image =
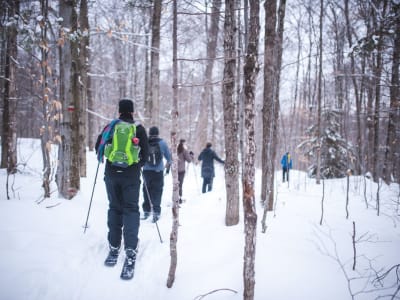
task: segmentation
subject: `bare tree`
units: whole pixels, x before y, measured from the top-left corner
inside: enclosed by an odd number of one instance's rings
[[[150,83],[149,98],[147,101],[146,114],[150,122],[155,125],[159,125],[159,86],[160,76],[159,72],[160,42],[160,26],[161,16],[162,0],[155,0],[153,8],[152,25],[151,52]]]
[[[243,299],[250,300],[254,299],[255,275],[256,228],[257,226],[257,218],[255,202],[255,191],[254,187],[255,175],[255,157],[256,149],[254,124],[255,122],[255,89],[258,70],[258,52],[259,32],[260,28],[259,19],[260,8],[259,1],[250,1],[250,14],[249,37],[245,63],[244,68],[244,87],[245,101],[244,105],[245,117],[245,135],[247,139],[246,143],[245,166],[243,178],[243,201],[244,213],[245,235],[244,264],[243,268],[244,292]]]
[[[222,90],[224,114],[225,149],[226,153],[225,168],[225,173],[226,197],[227,195],[225,224],[228,226],[236,225],[239,221],[239,190],[238,186],[239,172],[238,149],[239,149],[238,128],[238,124],[236,114],[236,103],[234,100],[235,74],[236,55],[235,42],[235,2],[226,0],[225,5],[224,36],[224,72]]]
[[[61,143],[59,147],[57,178],[56,178],[59,194],[66,199],[70,199],[74,197],[80,188],[80,169],[79,165],[80,161],[79,156],[80,145],[79,134],[79,114],[80,110],[79,89],[79,62],[78,39],[74,39],[77,27],[76,0],[60,0],[60,16],[62,19],[60,33],[60,96],[62,107],[62,119],[60,129]]]
[[[17,42],[18,30],[19,0],[9,0],[2,3],[4,11],[3,16],[7,21],[8,25],[6,30],[5,47],[4,46],[5,62],[3,84],[3,117],[1,147],[2,145],[2,152],[1,167],[7,168],[7,174],[14,174],[17,170],[17,103],[17,83],[16,76],[18,60],[18,51]]]
[[[50,185],[51,163],[50,159],[51,143],[51,134],[50,130],[51,126],[50,121],[51,123],[51,104],[50,89],[48,86],[48,72],[49,68],[48,59],[48,54],[49,48],[47,40],[48,20],[48,0],[41,0],[40,4],[41,8],[41,14],[43,18],[40,22],[41,34],[40,48],[41,56],[40,60],[41,70],[41,77],[40,81],[41,89],[41,97],[43,117],[43,123],[40,134],[41,136],[41,145],[43,164],[43,181],[42,185],[44,190],[44,198],[50,197]]]
[[[317,148],[316,179],[316,183],[320,185],[321,173],[321,125],[322,103],[322,74],[323,66],[322,68],[323,46],[323,25],[324,5],[324,1],[320,0],[319,31],[319,66],[318,79],[317,102],[317,130],[316,135],[318,142]]]
[[[393,45],[391,82],[390,87],[390,99],[389,116],[387,134],[383,175],[384,180],[388,183],[391,181],[391,176],[394,177],[395,182],[400,183],[400,136],[399,132],[400,120],[399,104],[400,90],[399,69],[400,63],[400,5],[398,4],[393,6],[395,30]]]
[[[80,146],[80,177],[86,177],[87,164],[86,159],[86,151],[88,144],[89,137],[94,135],[89,133],[89,129],[94,127],[89,126],[87,108],[88,110],[88,102],[90,83],[88,75],[89,69],[89,32],[88,7],[87,0],[80,0],[79,19],[79,62],[80,76],[79,80],[80,84],[80,96],[81,102],[79,114],[80,115],[79,122],[79,140],[81,141]]]
[[[262,152],[262,173],[261,196],[261,200],[265,207],[266,207],[263,218],[263,222],[265,222],[266,214],[266,210],[272,210],[273,205],[267,202],[267,199],[272,192],[272,160],[273,134],[273,128],[275,112],[274,91],[274,84],[276,60],[275,44],[276,40],[276,16],[277,0],[265,1],[264,6],[266,18],[265,19],[264,61],[264,91],[263,100],[262,121],[263,125]]]
[[[279,98],[280,76],[280,72],[282,60],[283,27],[285,12],[286,0],[281,0],[277,11],[276,1],[266,1],[264,5],[266,17],[265,26],[266,36],[264,44],[265,53],[264,58],[264,85],[263,108],[263,136],[262,163],[262,176],[261,199],[264,206],[264,211],[262,221],[264,233],[266,228],[265,224],[267,212],[273,210],[274,192],[274,185],[275,163],[278,140],[278,123],[280,108]]]
[[[170,252],[171,260],[166,287],[171,288],[174,282],[177,263],[177,246],[179,222],[179,192],[178,169],[178,162],[177,151],[174,150],[177,149],[178,116],[178,75],[177,52],[177,0],[173,0],[173,31],[172,35],[173,47],[173,102],[171,135],[171,146],[174,151],[172,151],[172,155],[173,193],[172,198],[173,196],[172,217],[173,215],[172,230],[170,236]]]
[[[219,21],[221,13],[220,11],[222,2],[221,0],[213,0],[211,11],[211,23],[208,29],[207,27],[207,41],[206,56],[207,58],[204,76],[204,85],[200,100],[200,107],[203,108],[199,110],[195,129],[196,133],[195,150],[199,152],[206,143],[208,138],[209,108],[212,103],[210,99],[212,95],[212,77],[216,56],[217,45],[219,30]],[[211,123],[215,123],[213,119]],[[207,21],[208,16],[206,16]]]

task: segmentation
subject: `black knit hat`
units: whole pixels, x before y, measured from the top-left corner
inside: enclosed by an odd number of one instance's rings
[[[130,113],[134,112],[134,105],[132,100],[130,99],[121,99],[119,102],[119,113]]]
[[[159,134],[159,129],[155,126],[154,126],[150,128],[149,131],[149,135],[152,136],[158,136]]]

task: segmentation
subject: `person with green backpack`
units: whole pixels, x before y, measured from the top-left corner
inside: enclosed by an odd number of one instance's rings
[[[121,279],[130,279],[133,277],[137,251],[138,251],[138,236],[140,223],[139,196],[141,181],[141,169],[147,160],[148,154],[148,139],[145,128],[141,124],[135,123],[133,118],[134,106],[133,101],[129,99],[121,99],[119,102],[119,118],[114,120],[105,127],[99,136],[96,143],[96,151],[99,162],[103,162],[103,156],[106,156],[106,161],[104,177],[109,203],[107,224],[108,226],[108,234],[109,252],[104,264],[107,266],[115,266],[117,262],[123,239],[124,247],[126,256],[121,275]]]

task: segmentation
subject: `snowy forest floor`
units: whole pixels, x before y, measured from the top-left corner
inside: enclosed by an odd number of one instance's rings
[[[178,241],[178,263],[173,288],[166,288],[166,282],[170,263],[169,238],[172,226],[171,208],[172,188],[172,175],[166,175],[161,218],[158,224],[163,242],[159,238],[155,224],[148,220],[140,222],[140,245],[134,278],[130,281],[122,281],[119,277],[125,255],[120,255],[118,263],[113,269],[102,265],[108,251],[106,218],[108,205],[103,178],[104,165],[100,165],[87,231],[83,233],[97,165],[95,153],[88,153],[88,177],[81,180],[81,191],[70,201],[58,198],[54,183],[51,199],[42,199],[40,141],[20,138],[18,150],[20,165],[18,174],[9,178],[11,201],[6,198],[6,170],[0,169],[0,257],[0,299],[58,300],[109,299],[160,300],[200,299],[201,295],[209,294],[203,299],[243,299],[243,258],[244,244],[242,208],[238,226],[226,227],[224,223],[226,203],[223,169],[218,163],[212,193],[201,194],[200,165],[188,165],[184,186],[184,197],[187,201],[181,205]],[[318,185],[303,172],[292,170],[290,185],[281,183],[281,171],[277,172],[275,211],[267,213],[267,233],[261,233],[262,209],[259,196],[261,172],[256,170],[256,199],[258,219],[255,279],[255,300],[319,299],[329,300],[358,299],[389,299],[400,286],[394,269],[381,281],[372,282],[378,274],[382,274],[393,266],[400,264],[399,189],[397,185],[382,185],[380,189],[381,210],[378,217],[376,207],[376,184],[361,177],[354,176],[350,178],[348,217],[346,219],[346,179],[326,180],[325,185],[323,225],[319,225],[321,214],[322,184]],[[353,272],[354,255],[352,240],[353,224],[355,228],[356,265]],[[364,183],[366,187],[367,206],[364,197]]]

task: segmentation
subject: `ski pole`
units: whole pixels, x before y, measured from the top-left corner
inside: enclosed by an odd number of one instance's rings
[[[146,192],[147,195],[151,206],[151,210],[153,211],[153,205],[148,189],[145,178],[142,171],[141,171],[144,184],[144,185]],[[163,242],[158,225],[157,221],[159,220],[156,220],[155,222],[157,230],[160,240],[161,243],[163,243]]]
[[[88,222],[91,206],[94,193],[95,187],[96,182],[99,168],[100,162],[99,160],[97,167],[94,181],[94,182],[91,196],[89,206],[87,215],[86,222],[84,226],[84,232],[85,234],[87,227],[88,229]]]

